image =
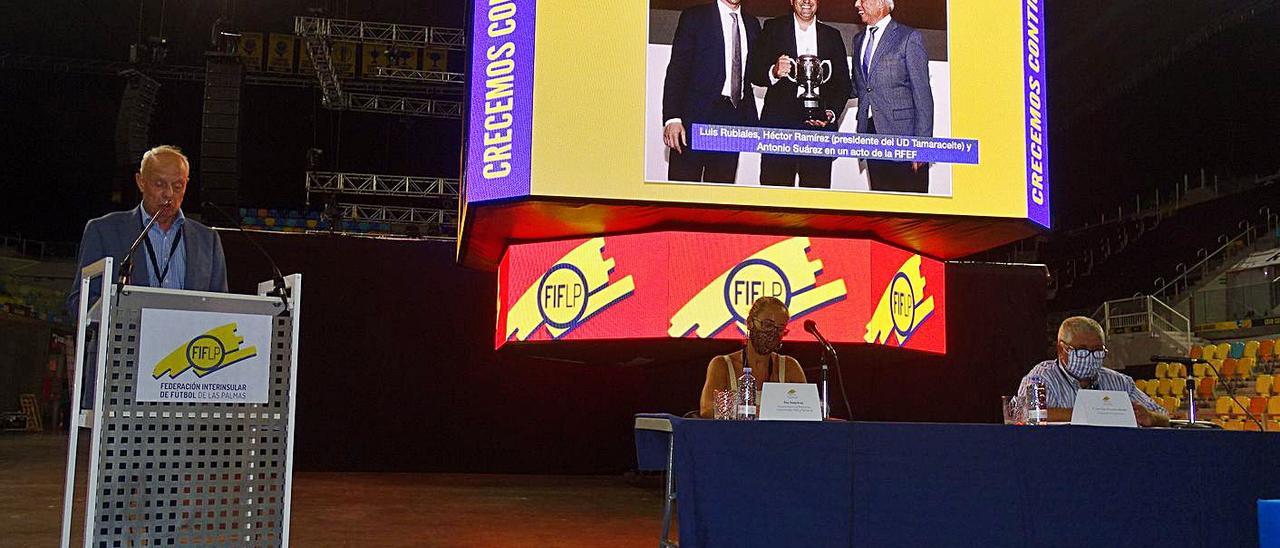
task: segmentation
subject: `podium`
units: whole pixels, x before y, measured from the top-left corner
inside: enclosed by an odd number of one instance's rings
[[[257,296],[115,285],[113,258],[107,257],[81,270],[72,410],[82,410],[79,428],[70,428],[61,545],[70,547],[80,427],[91,431],[83,513],[83,546],[206,545],[288,546],[295,418],[297,346],[301,297],[301,274],[285,277],[287,296],[271,295],[272,282],[259,283]],[[92,384],[83,393],[91,400],[80,404],[86,376]],[[90,304],[92,290],[100,296]]]

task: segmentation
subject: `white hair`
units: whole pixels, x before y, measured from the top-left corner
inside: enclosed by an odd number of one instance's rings
[[[894,8],[894,0],[885,0],[885,3],[891,12]]]
[[[143,154],[140,164],[139,172],[145,172],[147,166],[152,164],[158,160],[157,156],[166,155],[170,155],[178,157],[182,163],[184,171],[189,172],[189,162],[187,158],[178,147],[171,145],[161,145],[150,149]]]
[[[1091,318],[1082,316],[1074,316],[1066,319],[1062,322],[1058,331],[1058,339],[1069,343],[1074,339],[1073,335],[1089,332],[1095,333],[1101,340],[1105,339],[1105,331],[1099,323]]]

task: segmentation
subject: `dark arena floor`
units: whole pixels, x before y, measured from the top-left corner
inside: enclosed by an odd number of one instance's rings
[[[640,483],[620,476],[577,476],[328,473],[295,473],[290,542],[295,546],[439,546],[443,547],[548,546],[653,546],[660,532],[662,494],[660,482],[651,477]],[[47,434],[0,434],[0,546],[29,547],[58,546],[60,531],[66,440],[63,435]],[[87,451],[82,449],[77,476],[83,478]],[[78,489],[76,513],[82,517],[83,492]],[[79,518],[73,524],[73,538],[78,538]],[[79,446],[87,448],[87,437]]]

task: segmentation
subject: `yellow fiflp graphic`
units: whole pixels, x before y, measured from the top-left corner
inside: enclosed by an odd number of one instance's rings
[[[723,273],[701,290],[672,316],[668,334],[672,337],[683,337],[696,327],[696,335],[701,338],[712,337],[732,321],[745,333],[745,319],[753,302],[761,296],[774,296],[785,302],[794,318],[816,308],[843,298],[848,294],[844,280],[838,279],[817,287],[816,275],[824,268],[821,260],[810,261],[807,254],[810,247],[809,237],[795,237],[774,244],[749,257]]]
[[[884,292],[870,320],[867,324],[864,339],[867,343],[883,344],[888,342],[891,335],[895,338],[896,344],[900,347],[934,311],[933,297],[925,297],[926,280],[921,274],[922,257],[917,254],[907,259],[900,268]]]
[[[209,330],[178,347],[157,363],[153,371],[153,378],[159,378],[168,372],[169,378],[175,378],[189,369],[193,369],[198,378],[213,372],[256,356],[256,347],[239,348],[245,339],[237,335],[237,323],[230,323]]]
[[[558,260],[530,287],[519,297],[507,312],[505,338],[510,339],[514,335],[517,340],[524,341],[545,322],[552,338],[558,338],[601,310],[633,294],[636,287],[632,276],[628,275],[610,284],[609,276],[616,266],[614,259],[602,256],[606,240],[601,237],[592,239],[574,249]]]

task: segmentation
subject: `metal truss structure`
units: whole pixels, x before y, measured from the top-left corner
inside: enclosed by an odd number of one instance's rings
[[[330,109],[461,120],[462,106],[460,102],[405,96],[392,96],[368,93],[352,93],[344,90],[331,63],[330,40],[366,41],[418,47],[442,47],[465,50],[465,36],[460,29],[439,28],[331,19],[299,16],[295,18],[295,33],[302,38],[313,63],[314,72],[322,92],[322,105]],[[398,75],[384,77],[445,84],[460,84],[464,82],[463,74],[438,71],[420,71],[391,68],[389,73]],[[378,71],[379,76],[384,76],[385,67]]]
[[[440,48],[462,51],[466,50],[465,34],[462,29],[359,21],[310,17],[296,17],[295,28],[302,26],[317,29],[326,39],[359,42],[376,42],[413,47]]]
[[[408,69],[393,67],[378,67],[375,75],[381,78],[400,80],[423,82],[459,84],[464,83],[464,75],[461,73],[440,71],[431,71]]]
[[[0,69],[32,70],[46,72],[116,76],[131,70],[139,70],[139,66],[123,61],[112,61],[5,53],[0,53]],[[461,97],[463,89],[450,84],[419,81],[410,82],[387,79],[379,82],[347,81],[342,83],[343,91],[370,94],[407,93],[423,94],[430,97]],[[244,85],[304,88],[316,88],[320,83],[314,75],[259,72],[245,72]],[[146,68],[142,72],[154,79],[164,81],[202,82],[205,78],[205,67],[190,65],[162,65]]]
[[[306,191],[308,196],[313,193],[413,197],[450,197],[456,199],[459,193],[459,179],[351,173],[309,171],[306,174]]]
[[[456,230],[458,219],[458,211],[436,208],[424,208],[346,203],[338,203],[343,219],[359,222],[378,222],[409,225],[416,225],[434,228],[440,232],[447,234],[450,229]]]

